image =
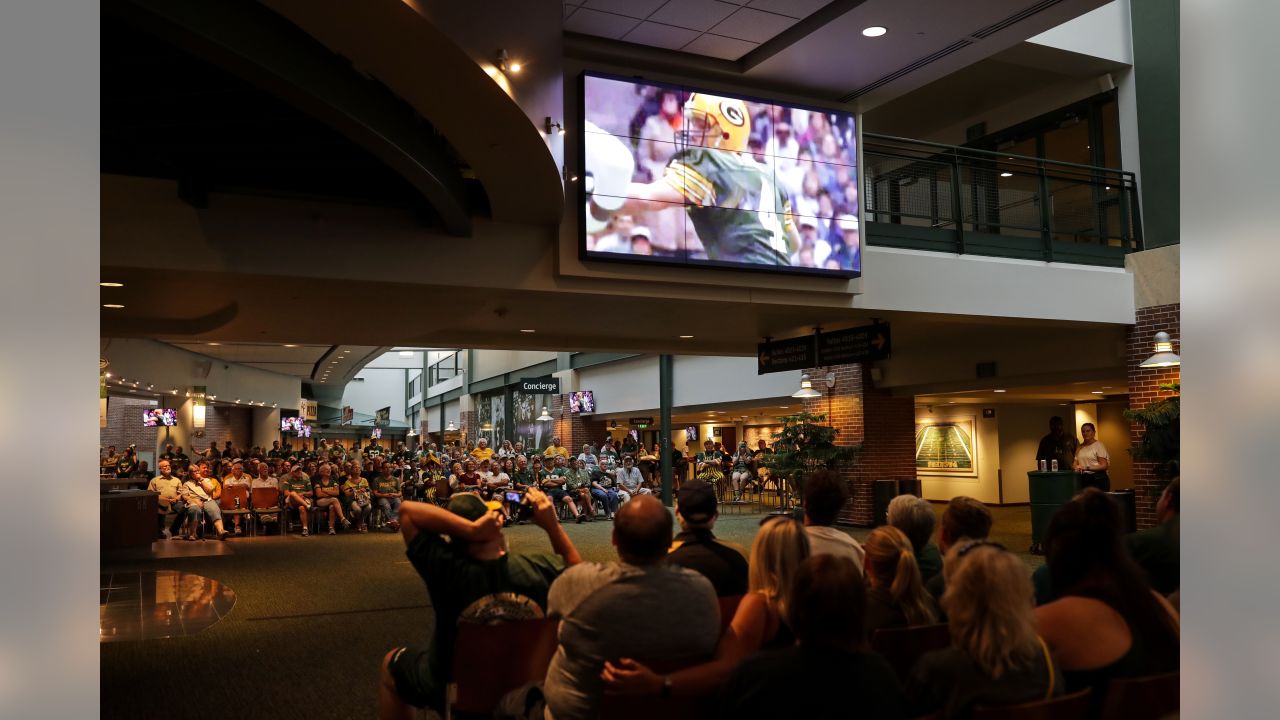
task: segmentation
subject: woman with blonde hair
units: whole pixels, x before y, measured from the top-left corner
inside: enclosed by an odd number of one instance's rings
[[[788,516],[766,516],[753,543],[749,559],[748,592],[743,597],[728,628],[722,636],[714,660],[664,677],[635,661],[624,657],[616,663],[606,662],[602,675],[610,692],[626,694],[646,694],[703,695],[717,691],[743,659],[763,650],[788,647],[795,643],[795,636],[787,621],[791,592],[796,574],[809,555],[808,538],[800,522]]]
[[[936,603],[926,590],[917,564],[912,543],[902,531],[892,526],[886,525],[875,529],[869,536],[865,544],[864,571],[868,586],[866,616],[866,630],[869,635],[878,629],[909,627],[934,624],[940,620]]]
[[[946,589],[941,602],[948,618],[952,647],[925,654],[915,666],[906,695],[918,704],[912,709],[919,715],[941,711],[944,719],[965,718],[976,705],[1007,705],[1051,698],[1064,693],[1064,680],[1044,640],[1038,634],[1031,581],[1025,564],[997,543],[983,540],[961,543],[949,549],[944,566]]]

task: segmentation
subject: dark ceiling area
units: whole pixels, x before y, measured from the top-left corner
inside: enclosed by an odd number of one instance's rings
[[[280,195],[404,208],[413,211],[425,226],[439,225],[439,216],[428,199],[398,171],[358,143],[307,112],[221,67],[138,26],[132,19],[104,12],[101,25],[101,167],[103,173],[177,180],[180,198],[197,207],[205,207],[211,192]],[[468,169],[442,136],[427,122],[373,80],[360,79],[385,95],[389,105],[404,113],[398,120],[410,120],[420,136],[445,158],[460,176]],[[488,214],[484,190],[475,179],[464,180],[465,208],[476,217]]]

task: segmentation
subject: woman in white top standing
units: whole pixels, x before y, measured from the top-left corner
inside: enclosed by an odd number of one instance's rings
[[[1080,474],[1081,482],[1081,489],[1088,487],[1095,487],[1105,492],[1110,491],[1110,484],[1108,472],[1109,466],[1109,453],[1101,441],[1097,439],[1096,426],[1092,423],[1085,423],[1081,427],[1082,442],[1077,449],[1073,465],[1073,469]]]

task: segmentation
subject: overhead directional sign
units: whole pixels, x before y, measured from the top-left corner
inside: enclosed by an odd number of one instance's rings
[[[758,345],[758,374],[806,369],[822,366],[869,362],[888,359],[891,349],[890,327],[886,322],[871,325],[763,343]]]
[[[817,365],[813,335],[801,337],[767,342],[758,345],[758,374],[808,369]]]
[[[819,365],[838,365],[883,360],[889,357],[891,346],[889,325],[885,323],[871,325],[830,332],[820,333],[817,338],[817,356]]]

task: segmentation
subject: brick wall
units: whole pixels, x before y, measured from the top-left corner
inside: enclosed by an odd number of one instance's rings
[[[473,410],[468,410],[459,412],[459,427],[460,439],[464,447],[469,444],[474,444],[478,438],[478,413]]]
[[[1180,368],[1142,368],[1138,365],[1153,354],[1154,334],[1163,331],[1171,336],[1175,353],[1181,354],[1180,331],[1180,303],[1138,309],[1136,319],[1127,336],[1127,369],[1130,409],[1141,409],[1153,401],[1172,396],[1172,392],[1160,390],[1160,385],[1180,382]],[[1134,461],[1133,474],[1137,505],[1137,522],[1139,529],[1156,525],[1154,506],[1163,487],[1155,475],[1153,463]],[[1131,444],[1135,445],[1141,441],[1144,431],[1141,423],[1130,423]]]
[[[583,444],[591,443],[597,446],[609,435],[606,421],[572,414],[569,410],[569,394],[550,395],[549,411],[554,419],[552,425],[554,434],[560,438],[562,444],[576,456],[580,452]],[[544,443],[549,445],[549,436]]]
[[[142,451],[154,450],[160,428],[143,427],[142,420],[144,410],[153,407],[148,399],[111,395],[108,404],[108,426],[100,429],[100,443],[104,452],[106,447],[113,445],[121,452],[130,444],[134,444]]]
[[[754,451],[757,447],[758,441],[762,439],[772,446],[775,436],[781,433],[783,426],[779,424],[778,425],[756,426],[744,426],[743,439],[747,442],[750,449]]]
[[[840,469],[841,475],[849,483],[850,499],[841,517],[842,521],[864,526],[872,525],[873,481],[880,479],[914,478],[914,403],[912,397],[896,398],[885,391],[872,388],[860,365],[855,364],[806,371],[814,381],[814,387],[824,396],[805,400],[806,412],[828,415],[828,423],[838,430],[837,445],[862,445],[862,453],[856,465]],[[828,371],[836,373],[836,385],[830,396],[824,380],[818,379]]]

